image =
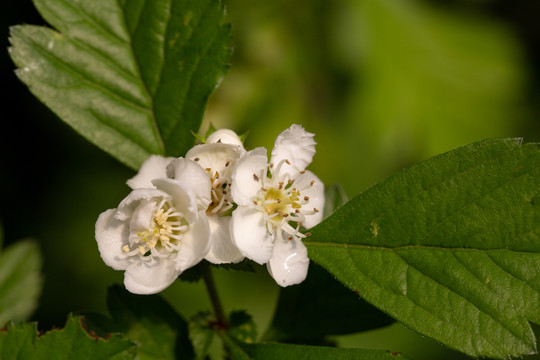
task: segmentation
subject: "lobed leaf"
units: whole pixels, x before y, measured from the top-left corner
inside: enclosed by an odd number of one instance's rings
[[[244,360],[255,359],[259,360],[272,359],[289,360],[308,359],[313,360],[340,359],[344,360],[349,359],[376,360],[405,360],[408,358],[400,353],[381,350],[373,350],[342,348],[337,348],[318,346],[310,346],[272,343],[264,344],[255,344],[235,343],[230,339],[225,339],[225,343],[230,347],[232,360]]]
[[[109,360],[126,360],[135,358],[136,346],[119,335],[112,335],[107,339],[91,336],[85,331],[81,322],[82,318],[70,316],[64,329],[50,331],[40,337],[35,323],[22,323],[16,324],[10,323],[5,331],[0,331],[0,358],[4,360],[19,360],[78,359]]]
[[[33,313],[37,306],[43,283],[41,273],[42,259],[38,245],[34,241],[28,240],[24,240],[13,244],[0,253],[0,327],[5,325],[7,321],[18,321],[25,320]]]
[[[540,144],[522,144],[518,139],[484,141],[459,148],[416,165],[377,185],[356,197],[312,230],[313,236],[306,241],[310,258],[325,267],[343,283],[368,301],[414,330],[470,355],[501,358],[536,353],[535,337],[527,320],[540,325],[540,160]]]
[[[188,337],[188,326],[186,322],[167,302],[157,295],[142,296],[131,294],[119,286],[113,286],[108,290],[107,303],[111,317],[107,317],[91,314],[86,316],[88,327],[94,330],[99,334],[104,336],[110,333],[123,333],[131,340],[136,342],[139,346],[137,353],[137,359],[175,359],[181,354],[183,358],[191,359],[195,357],[192,346]]]
[[[199,313],[191,318],[188,325],[189,329],[189,338],[193,347],[196,359],[205,359],[207,356],[215,336],[215,328],[209,323],[214,319],[209,312],[202,312],[204,313]]]
[[[189,132],[199,128],[207,99],[224,72],[230,55],[229,26],[223,25],[224,9],[218,0],[119,0],[82,0],[78,1],[52,0],[34,0],[34,4],[47,22],[58,30],[28,25],[11,27],[10,54],[17,67],[17,76],[29,87],[30,91],[62,119],[86,138],[121,161],[135,169],[151,154],[178,156],[186,151],[194,143]]]

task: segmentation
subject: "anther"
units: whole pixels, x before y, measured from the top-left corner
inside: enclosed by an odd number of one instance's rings
[[[122,249],[124,253],[125,252],[129,252],[129,246],[128,245],[124,245]]]
[[[277,203],[281,203],[281,199],[276,199]]]
[[[292,180],[290,179],[288,179],[287,183],[290,184],[292,184]]]
[[[315,182],[315,180],[313,180],[310,182],[310,186],[313,186]]]
[[[309,232],[305,234],[306,237],[309,236],[313,235]]]
[[[287,240],[291,241],[293,239],[290,235],[288,238],[287,236]]]
[[[285,159],[285,162],[289,165],[291,165],[290,161],[287,159]]]
[[[270,168],[272,168],[274,167],[274,163],[270,163],[269,167],[270,165]]]
[[[300,213],[300,211],[301,210],[297,209],[296,208],[295,213]]]
[[[193,160],[195,161],[199,161],[200,159],[201,158],[197,157]]]
[[[303,170],[298,172],[301,174],[303,174],[307,171]]]
[[[225,165],[225,167],[228,167],[230,165],[230,161],[227,161]]]
[[[313,208],[313,210],[317,213],[320,211],[316,208]]]
[[[219,179],[219,173],[220,172],[216,171],[214,177],[216,178],[214,179]]]
[[[309,201],[310,197],[309,199],[309,196],[304,196],[304,200],[307,201]]]
[[[253,178],[255,181],[259,181],[259,177],[255,174],[253,174]]]
[[[224,190],[221,192],[225,195],[228,193],[226,192],[228,191]]]
[[[261,186],[261,190],[266,192],[268,190],[266,188],[262,187]]]
[[[287,218],[289,215],[290,214],[283,214],[283,218]]]

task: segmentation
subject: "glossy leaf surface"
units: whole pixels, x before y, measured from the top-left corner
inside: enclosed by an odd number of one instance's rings
[[[522,144],[518,139],[485,141],[462,147],[418,164],[373,187],[356,197],[311,231],[314,235],[306,241],[310,258],[325,267],[343,283],[368,301],[414,330],[470,355],[503,358],[535,353],[536,341],[528,321],[540,324],[540,149],[538,144]]]

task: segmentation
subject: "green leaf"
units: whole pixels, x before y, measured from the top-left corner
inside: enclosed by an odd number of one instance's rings
[[[147,295],[143,296],[131,294],[119,286],[109,288],[107,303],[111,317],[90,314],[86,316],[88,327],[94,330],[99,334],[104,336],[109,333],[119,332],[123,333],[131,340],[140,345],[137,353],[137,359],[175,359],[180,354],[187,359],[194,358],[193,349],[189,340],[187,323],[167,302],[157,295]]]
[[[209,312],[203,312],[205,313],[200,313],[191,318],[189,325],[189,337],[196,355],[196,359],[203,359],[207,356],[215,336],[215,330],[211,323],[213,318]]]
[[[534,335],[527,320],[540,324],[540,188],[540,144],[522,144],[518,139],[485,141],[462,147],[418,164],[375,186],[356,197],[312,230],[313,236],[306,241],[310,258],[322,265],[347,286],[357,292],[368,301],[414,330],[470,355],[502,358],[534,353],[536,348]]]
[[[28,25],[11,27],[10,54],[17,67],[17,75],[35,95],[63,120],[89,140],[121,161],[136,169],[151,154],[178,156],[184,152],[194,143],[190,132],[199,128],[207,99],[225,71],[230,52],[229,26],[223,24],[224,10],[219,0],[158,0],[154,1],[136,0],[83,0],[75,2],[62,0],[34,0],[34,4],[47,22],[58,30]]]
[[[230,315],[230,320],[229,335],[235,339],[242,342],[248,343],[252,343],[256,341],[257,337],[257,332],[256,325],[253,320],[251,316],[244,309],[239,311],[233,311]]]
[[[340,184],[334,184],[329,186],[325,186],[325,201],[323,213],[325,217],[329,216],[331,214],[340,207],[347,203],[349,199],[343,188]]]
[[[8,320],[18,321],[27,319],[33,313],[37,306],[42,287],[42,282],[41,269],[42,263],[41,254],[38,246],[34,241],[28,240],[20,241],[6,248],[0,255],[0,327],[4,326]]]
[[[305,359],[315,360],[338,359],[387,360],[404,360],[408,358],[399,353],[380,350],[373,350],[311,346],[272,343],[264,344],[232,344],[229,340],[228,344],[234,346],[232,353],[232,358],[236,360],[255,359],[260,360],[271,359],[290,360]]]
[[[331,275],[317,264],[311,263],[306,280],[298,285],[281,289],[275,314],[269,332],[264,338],[268,340],[274,340],[299,343],[307,343],[314,344],[327,335],[337,335],[346,334],[369,330],[391,324],[392,319],[362,300],[353,292],[341,284]]]
[[[103,359],[126,360],[135,358],[136,346],[129,341],[124,339],[121,335],[112,335],[105,339],[90,335],[85,331],[80,317],[74,317],[70,316],[64,329],[50,331],[40,337],[35,323],[21,323],[17,324],[9,323],[6,331],[0,331],[0,358],[4,360],[15,360],[85,359],[99,360]]]

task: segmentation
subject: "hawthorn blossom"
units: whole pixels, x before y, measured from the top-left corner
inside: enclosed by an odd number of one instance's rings
[[[308,234],[301,233],[301,227],[308,229],[319,223],[322,219],[321,211],[324,205],[324,185],[316,175],[304,169],[311,163],[315,150],[314,134],[308,133],[301,125],[293,125],[277,136],[269,164],[266,149],[262,147],[247,152],[239,159],[233,172],[231,190],[233,199],[239,207],[232,213],[231,228],[231,236],[243,255],[260,264],[266,264],[269,272],[279,285],[286,286],[300,283],[306,278],[309,262],[306,248],[302,241]]]
[[[101,256],[106,264],[116,270],[125,270],[124,284],[130,292],[138,294],[152,294],[164,290],[185,270],[193,266],[202,260],[209,250],[210,227],[204,210],[210,202],[210,182],[207,174],[194,162],[182,158],[174,160],[178,169],[182,170],[175,180],[165,178],[167,163],[171,160],[158,156],[152,156],[142,167],[138,175],[127,182],[134,190],[114,209],[110,209],[101,214],[96,223],[96,238]]]
[[[210,227],[210,249],[204,259],[215,264],[240,262],[244,257],[230,238],[229,230],[231,218],[230,214],[233,204],[230,189],[232,171],[239,157],[245,152],[241,140],[233,130],[222,129],[214,132],[208,136],[205,144],[195,146],[186,154],[186,158],[196,162],[208,174],[211,184],[211,200],[205,209]],[[168,168],[168,177],[175,178],[183,171],[177,167],[174,161]]]

